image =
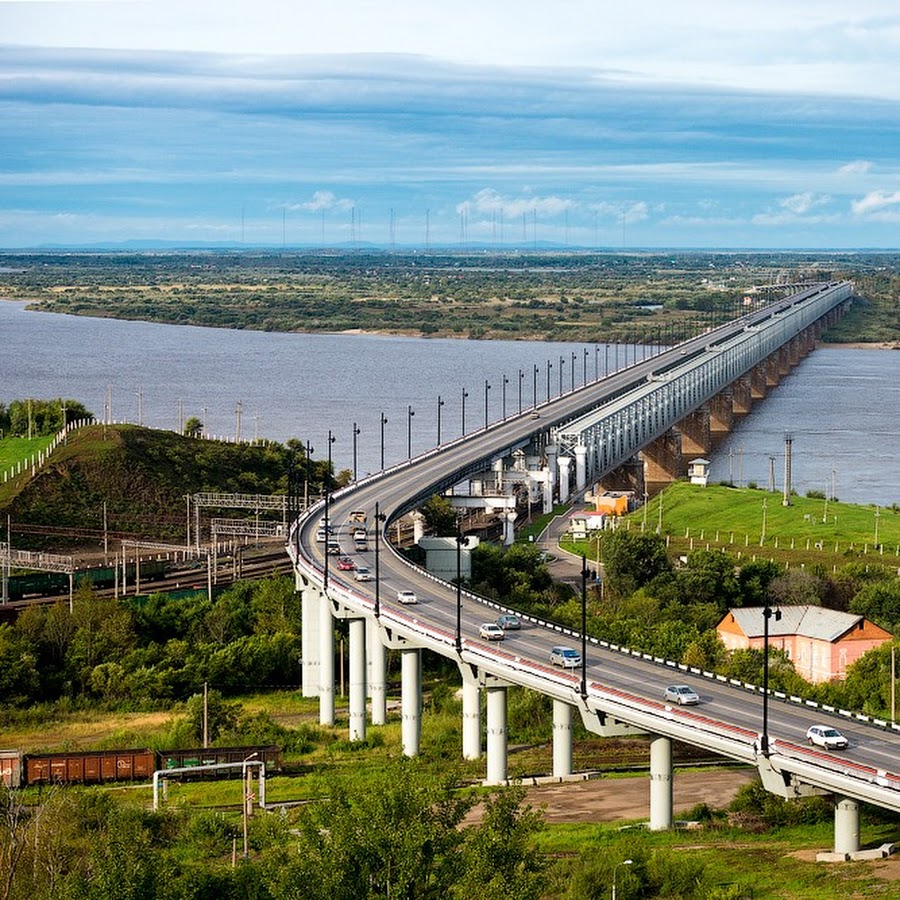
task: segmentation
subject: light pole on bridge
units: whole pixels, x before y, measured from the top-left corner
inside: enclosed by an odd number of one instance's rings
[[[439,394],[437,400],[437,446],[441,446],[441,410],[445,403]]]
[[[354,482],[357,481],[358,437],[361,432],[356,422],[353,423],[352,435],[353,439],[352,444],[353,470],[353,478]]]
[[[327,593],[329,578],[329,530],[330,492],[332,465],[332,445],[336,440],[329,428],[327,440],[327,469],[325,475],[323,488],[324,492],[324,520],[325,542],[324,569],[324,588]]]
[[[489,412],[488,397],[491,385],[487,379],[485,379],[484,386],[484,427],[486,431],[489,423]]]
[[[382,410],[380,417],[380,443],[381,453],[380,457],[381,463],[381,471],[384,471],[385,465],[385,426],[388,421],[388,419]]]
[[[415,414],[415,412],[411,406],[412,405],[408,405],[407,440],[407,456],[408,460],[411,459],[412,442],[411,441],[411,427],[412,419]]]
[[[468,391],[463,388],[461,396],[461,435],[465,437],[466,429],[465,417],[466,403],[466,398],[469,396]]]

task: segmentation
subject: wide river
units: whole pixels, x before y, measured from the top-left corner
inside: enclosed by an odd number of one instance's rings
[[[518,411],[520,386],[523,407],[531,405],[535,381],[539,402],[546,398],[549,361],[551,395],[563,390],[605,373],[641,357],[642,348],[515,341],[471,341],[340,334],[285,334],[228,330],[79,317],[27,311],[21,302],[0,301],[0,403],[23,398],[67,397],[80,401],[97,416],[175,430],[190,416],[200,418],[208,435],[234,437],[309,441],[317,457],[325,457],[329,429],[336,438],[331,448],[336,469],[353,468],[353,424],[357,424],[357,474],[380,469],[383,414],[384,456],[387,465],[435,445],[440,395],[442,441],[459,435],[464,403],[467,432],[484,425],[486,382],[489,420],[507,414]],[[792,483],[801,495],[811,489],[832,492],[841,500],[882,505],[900,504],[900,351],[820,347],[771,393],[712,454],[712,479],[767,485],[773,456],[776,486],[782,488],[785,432],[793,434]]]

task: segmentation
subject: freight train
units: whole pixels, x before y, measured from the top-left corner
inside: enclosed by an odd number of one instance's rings
[[[9,576],[8,581],[8,596],[10,601],[15,601],[39,597],[66,596],[69,591],[69,575],[64,573],[50,572],[29,572]],[[82,570],[73,574],[73,586],[77,589],[82,582],[90,582],[93,587],[98,590],[113,588],[116,582],[116,569],[113,565]],[[140,566],[140,577],[142,582],[150,582],[162,579],[173,565],[169,560],[142,560]],[[134,566],[130,565],[128,569],[129,583],[134,580]]]
[[[150,780],[156,770],[197,767],[197,773],[180,773],[180,780],[239,777],[241,773],[239,769],[203,770],[202,765],[223,763],[240,763],[252,756],[253,760],[265,762],[268,772],[282,769],[282,749],[275,745],[260,746],[196,748],[157,751],[148,749],[113,750],[26,754],[16,750],[0,751],[0,781],[8,787],[59,784],[100,784],[114,782]]]

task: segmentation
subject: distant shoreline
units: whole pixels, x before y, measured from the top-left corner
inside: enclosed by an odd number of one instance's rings
[[[821,342],[819,346],[823,348],[842,349],[861,349],[884,350],[900,350],[900,341],[886,341],[884,342]]]

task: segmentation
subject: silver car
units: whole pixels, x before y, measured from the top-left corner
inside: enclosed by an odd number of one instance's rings
[[[565,668],[574,668],[582,666],[581,654],[574,648],[560,646],[552,648],[550,655],[550,663]]]
[[[687,685],[681,684],[667,686],[664,693],[666,702],[675,703],[679,705],[695,705],[700,702],[700,698],[694,689]]]
[[[836,749],[845,749],[848,745],[847,739],[838,730],[831,726],[825,725],[814,725],[809,727],[806,735],[807,741],[810,745],[815,745],[829,750]]]

